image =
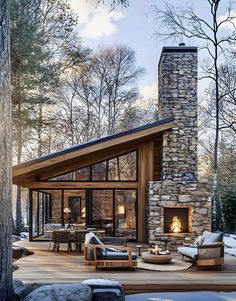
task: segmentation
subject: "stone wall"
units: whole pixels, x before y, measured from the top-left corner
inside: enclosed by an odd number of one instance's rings
[[[166,180],[181,181],[179,180],[190,181],[197,180],[197,172],[198,168],[197,155],[198,130],[197,125],[197,53],[197,47],[164,47],[161,56],[159,64],[159,89],[158,118],[162,119],[167,117],[174,116],[174,126],[171,131],[163,133],[163,150],[162,173],[162,179]]]
[[[148,203],[147,218],[147,234],[150,244],[160,244],[159,237],[167,237],[171,239],[171,241],[168,245],[169,249],[175,249],[185,243],[190,244],[197,236],[201,235],[204,230],[211,230],[211,209],[210,188],[207,182],[198,183],[198,182],[181,181],[173,183],[172,181],[154,181],[149,183],[147,190]],[[190,209],[189,227],[191,232],[189,233],[164,233],[164,207],[189,207]]]
[[[197,68],[197,47],[190,47],[181,46],[179,47],[164,47],[161,56],[159,63],[159,96],[158,109],[159,119],[174,116],[174,125],[172,129],[163,133],[162,174],[161,181],[150,182],[147,189],[148,208],[147,213],[147,236],[151,244],[160,244],[159,239],[163,237],[168,237],[171,241],[168,247],[175,250],[178,245],[185,243],[190,244],[197,236],[201,235],[204,229],[211,230],[211,211],[210,188],[208,184],[203,182],[198,183],[198,160],[197,151],[198,135],[197,112],[197,80],[198,75]],[[164,233],[164,207],[187,207],[189,215],[189,233]]]

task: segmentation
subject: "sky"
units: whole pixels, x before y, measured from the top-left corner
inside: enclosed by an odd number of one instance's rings
[[[158,27],[153,18],[153,6],[157,5],[160,9],[164,8],[164,1],[160,0],[130,0],[130,7],[122,9],[118,8],[111,11],[109,4],[111,1],[104,1],[106,5],[101,5],[97,6],[97,0],[71,0],[71,6],[79,16],[78,32],[82,38],[84,45],[93,48],[102,44],[106,46],[125,44],[132,48],[136,54],[137,65],[145,68],[145,74],[139,82],[140,93],[146,98],[154,98],[157,94],[157,67],[161,52],[163,46],[176,46],[179,44],[174,41],[159,41],[155,38],[154,34]],[[208,13],[209,9],[206,0],[198,0],[196,5],[196,1],[192,0],[188,2],[181,0],[170,0],[168,3],[180,6],[184,6],[188,3],[195,6],[196,10],[201,17],[208,18]],[[221,1],[226,6],[222,6],[219,16],[221,19],[226,13],[226,7],[227,1]],[[185,40],[186,46],[198,46],[198,42]],[[204,57],[200,55],[200,59]],[[201,85],[202,89],[205,85]],[[230,31],[230,28],[225,29]]]

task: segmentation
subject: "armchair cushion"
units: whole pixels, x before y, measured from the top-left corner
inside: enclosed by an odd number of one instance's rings
[[[222,250],[223,246],[222,243],[218,242],[214,242],[212,243],[208,243],[201,246],[193,247],[178,247],[178,252],[185,256],[190,258],[194,260],[198,259],[202,259],[219,258],[223,256],[223,252]]]
[[[129,259],[128,254],[128,252],[124,252],[117,250],[115,252],[113,251],[107,251],[105,254],[105,255],[100,256],[99,254],[98,258],[100,260],[127,260]],[[136,260],[137,259],[137,255],[133,253],[132,254],[132,260]]]
[[[204,243],[203,243],[204,245],[208,243],[218,242],[222,242],[223,240],[223,232],[215,233],[210,232],[205,230],[202,235],[204,237],[205,237]]]
[[[189,257],[195,260],[196,259],[198,258],[198,251],[197,247],[178,247],[177,250],[179,253],[187,257]]]
[[[191,247],[195,247],[203,245],[205,238],[204,236],[199,236],[194,242],[191,246]]]
[[[99,239],[94,233],[87,233],[85,237],[85,242],[86,244],[103,245],[103,244]],[[94,258],[94,254],[93,249],[89,248],[88,247],[87,253],[87,257],[89,260],[93,260]],[[105,255],[106,249],[98,248],[96,251],[97,257]]]

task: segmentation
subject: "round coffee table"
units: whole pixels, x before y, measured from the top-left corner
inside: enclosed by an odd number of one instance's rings
[[[171,261],[172,259],[172,258],[171,254],[159,255],[151,254],[147,252],[142,252],[142,259],[144,262],[158,264],[163,263],[167,263]]]

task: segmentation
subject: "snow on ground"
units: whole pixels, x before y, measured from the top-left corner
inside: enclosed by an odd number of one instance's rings
[[[224,236],[225,252],[226,253],[231,255],[236,256],[236,235],[234,234],[229,234]]]

